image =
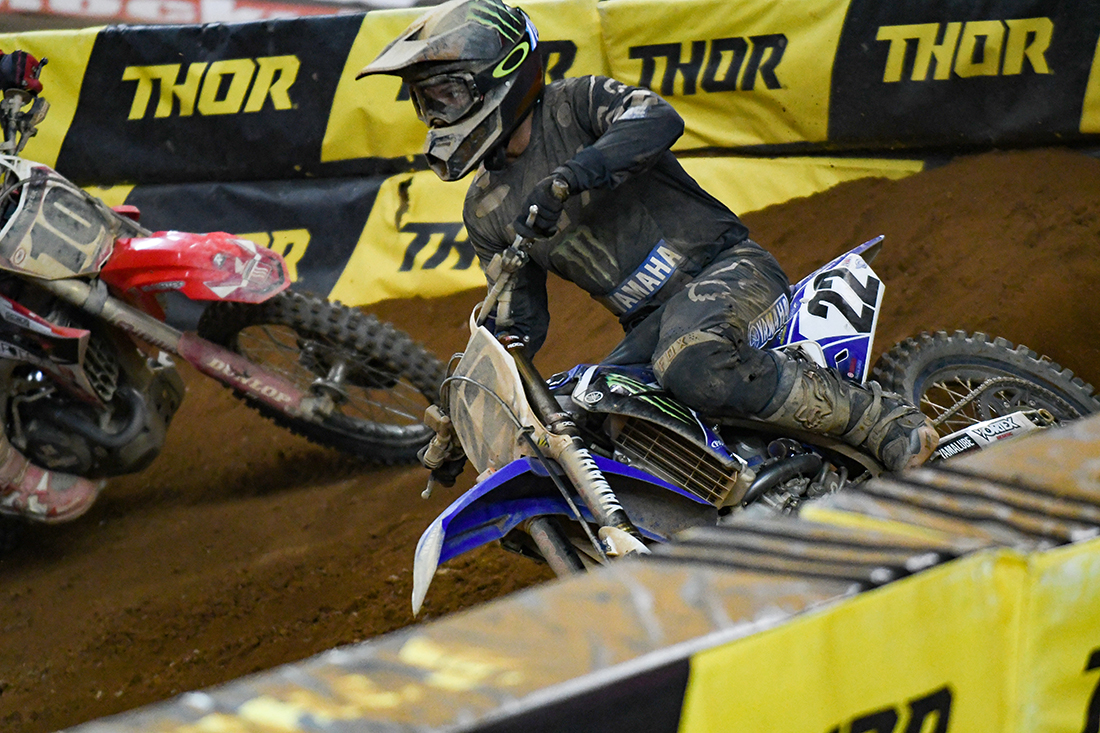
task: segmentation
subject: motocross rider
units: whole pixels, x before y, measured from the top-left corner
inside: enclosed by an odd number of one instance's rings
[[[756,418],[776,425],[836,437],[873,455],[890,471],[922,464],[936,447],[936,432],[927,418],[897,395],[883,393],[876,382],[865,388],[828,369],[763,348],[789,314],[789,281],[774,257],[753,240],[740,218],[694,182],[669,150],[685,129],[680,115],[654,92],[595,75],[544,83],[544,64],[536,29],[525,13],[498,0],[452,0],[426,13],[387,46],[358,75],[391,74],[407,83],[419,118],[429,126],[425,149],[429,166],[445,181],[455,181],[474,171],[462,214],[468,234],[484,268],[520,234],[535,239],[528,262],[517,274],[509,332],[525,338],[532,354],[544,343],[549,323],[546,284],[548,271],[575,283],[617,316],[627,335],[608,360],[620,364],[651,362],[661,387],[703,415]],[[568,191],[564,203],[554,192],[555,183]],[[539,211],[530,227],[527,222],[532,203]]]
[[[84,514],[93,504],[104,484],[103,480],[93,481],[82,477],[44,469],[31,462],[7,440],[0,422],[0,515],[15,516],[39,522],[51,523],[69,521]],[[46,59],[41,61],[20,49],[9,53],[0,52],[0,91],[15,89],[37,96],[43,89],[39,76]],[[11,363],[0,361],[0,378]]]

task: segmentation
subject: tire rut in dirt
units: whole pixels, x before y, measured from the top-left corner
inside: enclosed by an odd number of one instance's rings
[[[941,437],[973,423],[1023,409],[1046,409],[1061,423],[1100,411],[1100,403],[1093,394],[1092,386],[1060,365],[1022,345],[1016,346],[1007,340],[976,333],[940,331],[906,339],[884,353],[874,367],[871,375],[887,390],[899,393],[914,403],[936,423]]]
[[[425,407],[436,401],[445,368],[434,355],[403,332],[365,312],[307,294],[286,291],[261,304],[216,303],[209,306],[198,323],[198,334],[290,379],[303,391],[309,391],[311,384],[344,365],[340,391],[350,397],[337,414],[318,422],[293,417],[235,391],[235,395],[284,428],[322,445],[332,447],[373,462],[388,464],[413,462],[417,451],[431,438],[431,430],[421,423]]]

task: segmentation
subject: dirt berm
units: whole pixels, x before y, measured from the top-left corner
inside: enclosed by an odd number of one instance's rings
[[[0,561],[0,730],[25,733],[51,731],[200,688],[394,630],[412,622],[409,603],[413,547],[423,528],[457,493],[441,492],[426,502],[419,497],[426,475],[416,467],[371,469],[288,435],[258,417],[209,380],[187,371],[188,394],[161,457],[143,474],[113,481],[91,513],[70,525],[29,531],[20,549]],[[923,329],[980,330],[1024,344],[1075,370],[1090,383],[1100,383],[1100,161],[1061,149],[970,156],[896,182],[870,178],[745,216],[755,239],[771,249],[795,280],[837,254],[877,234],[886,234],[886,248],[874,265],[887,284],[876,351]],[[550,578],[544,569],[493,547],[446,565],[430,592],[422,619],[430,619]],[[603,355],[618,339],[617,325],[585,295],[555,281],[550,292],[554,317],[549,343],[536,360],[545,374]],[[466,313],[482,293],[472,291],[436,301],[386,303],[372,309],[445,357],[464,345]]]

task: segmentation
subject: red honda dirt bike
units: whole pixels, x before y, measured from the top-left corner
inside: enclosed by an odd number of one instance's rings
[[[17,156],[48,110],[46,101],[20,90],[7,90],[0,111],[5,141],[0,147],[0,428],[0,514],[47,523],[73,520],[91,506],[107,477],[138,472],[148,466],[163,447],[166,431],[185,391],[171,357],[178,357],[224,385],[276,423],[315,442],[382,463],[410,462],[432,434],[421,422],[425,408],[437,394],[444,370],[439,361],[405,334],[362,311],[291,290],[286,264],[279,254],[226,233],[150,232],[138,224],[134,208],[112,209],[48,167]],[[167,324],[165,306],[178,298],[208,302],[194,333]],[[0,549],[13,526],[10,519],[0,531]]]

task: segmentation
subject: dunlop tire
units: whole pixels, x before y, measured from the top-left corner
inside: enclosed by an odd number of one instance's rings
[[[372,391],[404,389],[418,393],[423,399],[418,416],[428,404],[436,402],[445,369],[436,357],[402,331],[368,313],[314,296],[286,291],[261,304],[219,302],[209,305],[198,323],[198,335],[238,352],[237,335],[248,326],[277,325],[288,327],[304,338],[320,339],[331,345],[337,345],[359,363],[369,363],[384,371],[388,386],[381,386]],[[266,404],[255,401],[235,390],[236,396],[279,425],[318,444],[337,449],[371,462],[389,465],[415,462],[417,452],[431,437],[432,431],[420,422],[394,423],[370,420],[356,420],[353,428],[327,420],[318,422],[288,415]]]
[[[1062,411],[1052,410],[1060,422],[1100,412],[1100,403],[1093,394],[1093,387],[1068,369],[1022,345],[1016,345],[1001,337],[992,338],[981,332],[971,334],[961,330],[950,334],[944,331],[926,332],[898,343],[879,358],[872,371],[872,378],[878,381],[885,390],[898,393],[920,407],[931,417],[935,418],[920,401],[937,380],[941,381],[966,370],[1017,377],[1028,381],[1063,407]]]

